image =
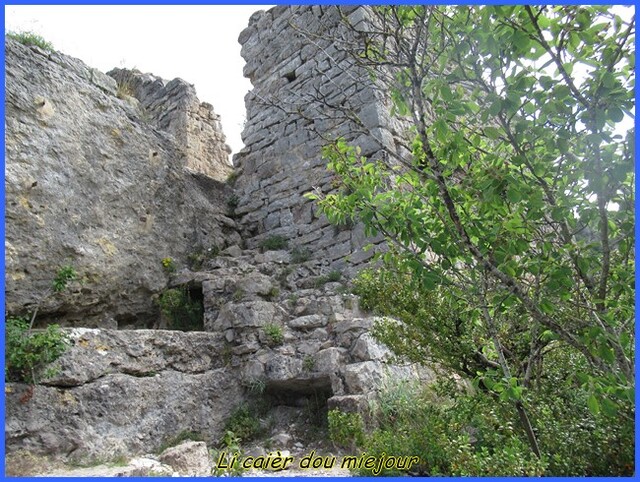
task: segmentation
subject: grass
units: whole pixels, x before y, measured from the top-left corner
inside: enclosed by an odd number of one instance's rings
[[[342,274],[339,270],[334,270],[327,274],[328,275],[321,276],[316,279],[314,284],[316,288],[318,288],[329,282],[338,282],[342,278]]]
[[[315,366],[315,359],[310,355],[308,355],[304,357],[302,366],[304,371],[310,372],[314,370]]]
[[[309,260],[312,254],[311,250],[309,248],[301,247],[295,247],[291,252],[291,263],[298,264],[303,263]]]
[[[52,43],[51,43],[46,40],[40,35],[30,31],[25,31],[21,32],[8,32],[6,36],[23,44],[27,46],[37,46],[47,51],[53,51],[55,50]]]
[[[286,249],[288,245],[287,239],[279,235],[275,235],[264,239],[260,244],[263,251],[278,250]]]

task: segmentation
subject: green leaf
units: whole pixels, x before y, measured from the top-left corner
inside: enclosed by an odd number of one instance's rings
[[[600,405],[598,401],[598,400],[594,394],[591,394],[587,400],[587,404],[588,408],[593,415],[597,415],[600,411]]]
[[[608,118],[614,122],[619,122],[623,120],[624,116],[622,110],[617,107],[613,106],[615,107],[610,107],[606,112]]]
[[[522,198],[522,196],[520,192],[516,187],[510,186],[508,190],[507,191],[507,197],[510,202],[515,204],[515,203],[519,202]]]
[[[485,127],[483,131],[485,135],[489,138],[494,140],[499,138],[501,133],[497,128],[488,126],[489,127]]]

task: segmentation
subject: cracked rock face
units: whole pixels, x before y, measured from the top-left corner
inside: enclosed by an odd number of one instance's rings
[[[234,221],[224,216],[229,189],[207,176],[206,166],[194,167],[194,132],[189,132],[189,145],[172,131],[161,130],[146,118],[138,102],[118,93],[116,81],[75,59],[56,52],[47,52],[6,39],[6,166],[5,170],[6,212],[6,307],[10,314],[24,314],[32,311],[62,265],[73,265],[81,278],[63,295],[49,298],[40,308],[40,323],[52,321],[69,325],[92,327],[152,326],[158,311],[151,298],[167,284],[160,260],[168,256],[185,264],[190,253],[213,246],[221,248],[239,241]],[[167,103],[173,98],[173,125],[187,122],[187,115],[206,117],[192,89],[182,81],[176,81],[172,89],[165,89]],[[209,136],[201,142],[214,143],[220,141],[220,152],[225,150],[222,133],[217,138]],[[208,135],[220,126],[215,119],[208,124],[200,117],[198,121],[211,128],[202,135]]]
[[[5,426],[7,451],[24,449],[38,453],[63,455],[72,460],[89,460],[128,454],[152,452],[181,432],[189,431],[218,436],[226,420],[242,398],[242,390],[232,372],[224,368],[220,357],[216,356],[221,346],[213,333],[189,333],[152,330],[123,331],[74,329],[70,332],[73,345],[57,363],[59,373],[31,391],[27,385],[11,383],[6,395],[6,410],[9,415]]]

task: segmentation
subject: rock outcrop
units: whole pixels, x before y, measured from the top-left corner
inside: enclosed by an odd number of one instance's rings
[[[242,390],[231,371],[226,370],[220,356],[214,334],[197,332],[191,333],[156,330],[116,331],[78,328],[70,331],[72,346],[57,363],[58,374],[32,389],[23,384],[9,384],[6,399],[5,443],[8,452],[22,449],[41,454],[54,454],[78,461],[88,461],[153,451],[182,432],[189,431],[218,436],[229,415],[242,399]]]
[[[11,384],[7,396],[6,446],[8,451],[26,450],[42,454],[60,454],[81,461],[99,459],[104,453],[129,455],[156,451],[164,442],[185,431],[197,432],[214,444],[223,434],[224,425],[233,410],[258,391],[274,405],[304,406],[305,400],[314,400],[320,406],[353,410],[366,410],[370,398],[385,380],[414,379],[431,379],[433,373],[415,366],[397,366],[391,362],[388,350],[376,343],[368,333],[375,319],[359,310],[356,296],[346,292],[343,282],[327,280],[328,262],[315,260],[293,262],[289,251],[260,251],[230,248],[207,262],[198,273],[185,269],[172,276],[171,285],[187,285],[202,290],[205,308],[204,325],[207,332],[187,332],[156,330],[122,330],[74,329],[70,332],[72,345],[55,364],[57,373],[41,382],[32,392],[26,385]]]
[[[230,190],[207,175],[221,164],[221,152],[226,152],[217,119],[206,105],[199,105],[192,88],[178,79],[157,90],[156,102],[172,109],[161,114],[150,105],[151,120],[144,116],[154,91],[148,88],[140,103],[119,95],[116,80],[69,56],[26,46],[6,38],[6,157],[5,180],[6,198],[5,273],[7,310],[11,315],[29,312],[49,287],[60,265],[73,265],[81,278],[68,293],[49,299],[40,308],[40,320],[89,327],[151,326],[159,312],[151,297],[167,284],[161,261],[166,256],[185,264],[190,254],[239,242],[235,222],[224,215]],[[208,125],[200,144],[192,130]],[[210,159],[206,157],[209,147],[219,141],[219,149]],[[196,121],[197,115],[214,119]],[[187,140],[176,138],[184,134]]]

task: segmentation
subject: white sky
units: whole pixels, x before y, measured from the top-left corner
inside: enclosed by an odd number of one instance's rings
[[[5,29],[15,31],[33,31],[52,43],[57,50],[80,59],[90,66],[106,72],[115,67],[135,68],[170,80],[178,76],[195,86],[200,101],[209,102],[220,116],[227,141],[236,154],[243,146],[240,136],[245,115],[244,96],[251,87],[250,81],[242,76],[244,61],[240,55],[240,46],[237,41],[240,32],[245,28],[252,13],[270,8],[270,6],[230,5],[190,5],[170,6],[99,5],[75,6],[45,5],[5,6]]]
[[[236,154],[243,146],[240,136],[245,116],[244,97],[252,84],[241,75],[244,64],[237,39],[240,33],[248,24],[249,17],[256,11],[268,9],[272,6],[232,5],[152,5],[145,6],[124,5],[14,5],[5,7],[5,30],[34,31],[52,43],[57,50],[80,59],[90,66],[106,72],[115,67],[137,68],[169,80],[179,77],[195,86],[199,99],[212,104],[216,113],[220,115],[227,142]],[[622,17],[631,17],[634,8],[614,7]],[[625,119],[626,124],[632,125],[631,119]]]

